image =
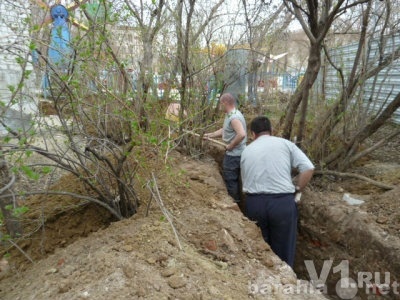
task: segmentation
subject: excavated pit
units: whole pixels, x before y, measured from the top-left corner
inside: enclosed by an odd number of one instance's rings
[[[325,273],[327,276],[324,287],[320,288],[327,297],[333,299],[400,299],[400,249],[400,212],[394,212],[389,217],[384,215],[389,211],[398,211],[398,205],[396,204],[400,197],[400,187],[385,193],[365,183],[352,181],[347,182],[348,186],[340,182],[347,190],[356,191],[361,189],[370,195],[364,195],[363,199],[369,200],[362,205],[353,206],[346,203],[343,199],[344,191],[336,192],[328,192],[308,191],[303,194],[301,205],[299,205],[299,219],[296,258],[294,271],[299,279],[311,281],[310,273],[307,269],[305,261],[308,261],[309,269],[319,277]],[[219,165],[221,172],[223,155],[217,148],[209,152]],[[345,282],[342,278],[350,278],[349,284],[355,283],[356,287],[346,287]],[[239,206],[245,215],[245,200]],[[391,178],[396,181],[399,176],[391,174]],[[326,187],[319,190],[332,190],[332,186]],[[399,170],[398,164],[395,169]]]
[[[308,280],[312,279],[304,261],[309,261],[309,270],[314,266],[318,278],[324,271],[327,275],[325,291],[334,299],[400,299],[398,284],[400,277],[400,239],[395,229],[389,231],[379,219],[367,212],[368,203],[358,206],[350,206],[343,201],[341,195],[337,193],[307,192],[303,198],[303,202],[299,208],[299,233],[297,245],[295,272],[299,278]],[[368,201],[398,198],[400,188],[372,198]],[[358,287],[341,288],[340,283],[343,277],[351,278],[350,283],[356,284]]]

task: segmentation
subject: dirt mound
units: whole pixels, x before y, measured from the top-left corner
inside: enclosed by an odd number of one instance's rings
[[[28,197],[24,200],[20,200],[19,204],[29,207],[28,212],[22,215],[21,222],[23,229],[23,236],[14,240],[18,245],[32,260],[36,261],[45,257],[49,254],[53,253],[55,249],[66,246],[79,238],[87,236],[91,233],[100,229],[107,227],[112,219],[111,214],[98,206],[87,202],[87,201],[78,200],[70,196],[62,195],[42,194]],[[75,177],[71,175],[66,175],[48,189],[56,191],[72,192],[85,195],[87,192],[81,182]],[[5,246],[0,247],[2,254],[7,253],[11,258],[11,266],[15,269],[19,271],[23,270],[31,264],[21,252],[14,247]]]
[[[108,228],[102,229],[63,248],[56,249],[55,253],[38,262],[22,273],[9,275],[0,282],[0,299],[136,299],[140,298],[155,299],[244,299],[249,297],[274,299],[322,299],[312,288],[296,290],[296,277],[292,270],[275,255],[263,240],[257,227],[242,215],[226,193],[222,179],[219,174],[217,165],[213,160],[205,161],[194,161],[175,152],[172,158],[173,166],[170,170],[158,175],[156,183],[159,189],[163,202],[171,215],[173,227],[166,219],[154,199],[140,206],[138,213],[129,219],[111,224]],[[141,199],[151,199],[145,189],[139,192]],[[174,235],[173,226],[178,232],[178,238]]]
[[[400,191],[400,187],[399,187],[380,195],[375,195],[369,200],[361,208],[366,211],[373,216],[373,218],[379,226],[390,234],[396,236],[400,238],[400,212],[399,207]]]

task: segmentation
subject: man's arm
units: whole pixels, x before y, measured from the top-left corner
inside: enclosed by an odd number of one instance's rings
[[[231,121],[231,125],[234,130],[236,133],[236,135],[234,139],[226,146],[226,150],[231,150],[235,148],[246,136],[246,133],[240,120],[238,119],[234,119],[232,120]]]
[[[297,192],[302,192],[311,179],[313,175],[315,166],[313,164],[303,151],[298,148],[294,143],[288,142],[292,145],[291,154],[291,161],[292,167],[298,169],[299,173],[296,180],[295,179],[296,184],[296,188]]]
[[[310,169],[301,173],[297,176],[297,180],[296,189],[298,189],[298,192],[302,192],[311,179],[313,175],[314,171],[314,169]]]
[[[223,128],[221,128],[211,133],[207,133],[203,135],[203,138],[207,139],[208,138],[212,138],[221,137],[223,132]]]

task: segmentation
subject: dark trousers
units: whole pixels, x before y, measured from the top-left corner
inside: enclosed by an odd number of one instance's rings
[[[231,156],[225,154],[223,161],[223,176],[226,186],[228,193],[234,200],[234,202],[240,202],[240,194],[241,190],[240,181],[240,156]]]
[[[297,206],[294,199],[294,194],[246,194],[246,209],[248,218],[254,221],[256,221],[262,232],[263,238],[270,246],[273,251],[284,261],[293,268],[296,248],[297,226],[297,221],[298,217]]]

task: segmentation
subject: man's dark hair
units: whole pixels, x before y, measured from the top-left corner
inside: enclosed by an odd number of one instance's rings
[[[266,132],[271,133],[271,125],[270,121],[267,117],[263,116],[261,116],[254,118],[251,122],[250,127],[251,131],[252,131],[256,134],[261,134],[259,133]]]

